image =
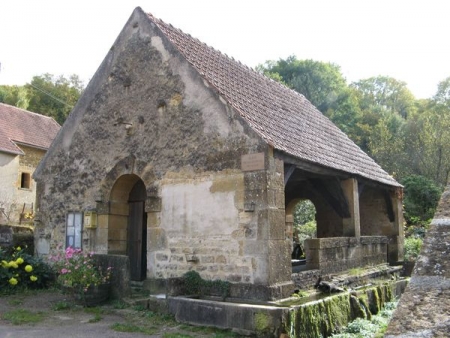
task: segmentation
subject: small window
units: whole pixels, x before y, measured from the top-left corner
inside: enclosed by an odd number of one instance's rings
[[[71,212],[67,214],[66,229],[66,247],[70,247],[78,249],[81,249],[82,237],[82,212]]]
[[[30,173],[21,173],[20,189],[21,188],[26,189],[30,189],[31,187],[31,177]]]

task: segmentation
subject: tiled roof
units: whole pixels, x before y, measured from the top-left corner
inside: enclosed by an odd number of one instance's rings
[[[60,126],[53,118],[31,112],[12,106],[0,102],[0,151],[16,154],[24,154],[17,144],[23,144],[37,148],[48,149],[60,128]]]
[[[357,175],[389,185],[399,186],[399,184],[365,153],[325,116],[319,111],[302,95],[270,79],[214,49],[176,28],[148,14],[149,18],[175,46],[178,50],[211,86],[215,87],[218,92],[231,106],[235,108],[253,129],[265,140],[276,149],[305,161]]]

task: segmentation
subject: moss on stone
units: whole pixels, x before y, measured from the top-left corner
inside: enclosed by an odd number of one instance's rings
[[[365,319],[367,318],[367,314],[363,304],[361,304],[360,300],[355,296],[350,296],[350,300],[351,308],[352,318],[361,318]]]
[[[329,336],[344,327],[348,325],[348,323],[357,318],[364,318],[370,320],[374,314],[377,314],[386,302],[393,300],[394,296],[393,287],[390,282],[365,289],[365,291],[361,291],[358,295],[348,293],[344,293],[325,298],[319,301],[302,305],[291,310],[288,322],[285,327],[291,338],[307,338],[324,337]]]
[[[370,311],[368,299],[367,294],[361,295],[358,299],[362,308],[364,308],[364,310],[366,314],[366,319],[371,320],[372,318],[372,314]]]
[[[265,333],[269,331],[270,329],[270,319],[267,314],[260,312],[255,314],[254,319],[255,328],[259,335],[260,334]]]

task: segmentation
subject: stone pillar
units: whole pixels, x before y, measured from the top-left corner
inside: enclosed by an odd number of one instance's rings
[[[403,211],[402,205],[403,201],[403,196],[402,188],[398,188],[390,194],[391,197],[391,201],[395,217],[393,226],[392,233],[389,237],[388,248],[388,262],[394,264],[403,261],[404,255],[404,246]]]
[[[265,155],[265,170],[251,171],[244,172],[244,182],[245,186],[244,197],[244,204],[254,206],[253,222],[257,224],[256,239],[249,239],[244,242],[244,254],[248,257],[252,257],[254,267],[254,283],[262,286],[265,291],[261,293],[260,298],[273,299],[285,298],[293,292],[294,286],[292,280],[291,251],[292,241],[287,233],[284,204],[284,170],[283,161],[274,158],[271,153]]]
[[[360,221],[359,204],[359,200],[358,183],[356,179],[348,179],[341,182],[341,186],[349,206],[350,218],[343,218],[343,237],[353,237],[360,238]]]

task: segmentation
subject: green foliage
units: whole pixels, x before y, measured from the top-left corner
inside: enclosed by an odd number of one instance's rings
[[[338,65],[331,63],[327,63],[310,60],[299,60],[294,56],[290,56],[285,60],[281,59],[277,62],[269,61],[264,65],[260,65],[258,69],[268,76],[276,79],[281,78],[285,84],[300,93],[301,93],[323,113],[327,112],[330,107],[337,101],[346,87],[346,82],[342,74]]]
[[[6,312],[2,314],[2,319],[10,322],[14,325],[33,324],[37,323],[41,321],[45,318],[45,314],[41,312],[34,312],[24,309],[16,309],[18,310],[14,310]]]
[[[192,270],[187,272],[183,275],[183,280],[186,292],[190,295],[200,296],[207,295],[213,295],[217,293],[224,299],[229,296],[230,288],[230,284],[228,281],[216,280],[213,281],[209,280],[205,280],[201,277],[197,271]]]
[[[385,112],[397,115],[405,119],[416,111],[415,100],[414,96],[407,88],[406,83],[390,77],[382,76],[378,76],[362,80],[352,83],[352,87],[356,88],[360,94],[360,105],[362,109],[375,109],[380,113]]]
[[[296,206],[295,205],[294,216],[294,225],[299,226],[315,220],[315,216],[316,212],[314,205],[310,200],[303,200],[299,202],[298,202]]]
[[[374,316],[370,320],[361,318],[356,319],[350,323],[339,333],[331,336],[333,338],[365,338],[382,337],[387,328],[389,321],[393,314],[397,306],[398,302],[386,302],[383,308],[378,315]]]
[[[30,83],[23,86],[0,86],[0,102],[1,102],[44,115],[52,117],[60,124],[62,125],[70,112],[75,105],[84,89],[84,85],[77,75],[72,75],[67,78],[63,76],[56,76],[47,73],[39,76],[34,76]]]
[[[415,261],[417,258],[420,252],[423,242],[422,238],[418,237],[406,237],[404,243],[404,257],[405,261]]]
[[[301,248],[301,252],[303,252],[304,242],[306,239],[313,238],[317,237],[317,225],[315,220],[315,216],[316,212],[314,205],[310,200],[302,200],[295,206],[294,215],[294,242],[298,243]]]
[[[65,301],[58,301],[60,302],[56,302],[52,307],[53,310],[56,311],[61,311],[68,310],[72,308],[72,303]]]
[[[130,332],[143,333],[148,335],[152,335],[156,333],[157,333],[158,330],[154,328],[148,328],[129,323],[113,323],[110,328],[115,331],[122,332]]]
[[[403,179],[401,183],[404,185],[404,207],[406,222],[411,223],[414,219],[418,219],[424,221],[431,219],[435,212],[442,191],[433,181],[425,177],[417,175],[412,175]]]
[[[57,280],[64,287],[74,288],[86,291],[91,286],[97,286],[109,282],[111,275],[111,267],[104,268],[96,264],[91,253],[84,253],[79,249],[68,247],[63,254],[58,253],[54,256],[51,256],[50,259],[53,263],[58,275]]]
[[[28,92],[26,88],[21,86],[14,86],[2,85],[0,88],[0,102],[14,106],[23,109],[27,109],[29,104]]]
[[[33,255],[34,251],[34,233],[31,231],[27,232],[25,232],[13,233],[13,241],[12,243],[13,247],[21,247],[23,250],[23,252],[28,254]]]
[[[9,251],[7,251],[0,249],[0,294],[4,294],[15,293],[26,288],[33,289],[37,289],[47,287],[54,278],[53,272],[50,266],[40,258],[32,255],[26,252],[26,248],[16,247]]]
[[[53,117],[59,124],[63,124],[68,115],[75,105],[79,98],[83,89],[83,85],[77,75],[71,75],[68,79],[63,76],[59,76],[57,77],[47,73],[40,76],[34,76],[32,80],[26,87],[29,93],[29,103],[28,110],[37,113]]]

